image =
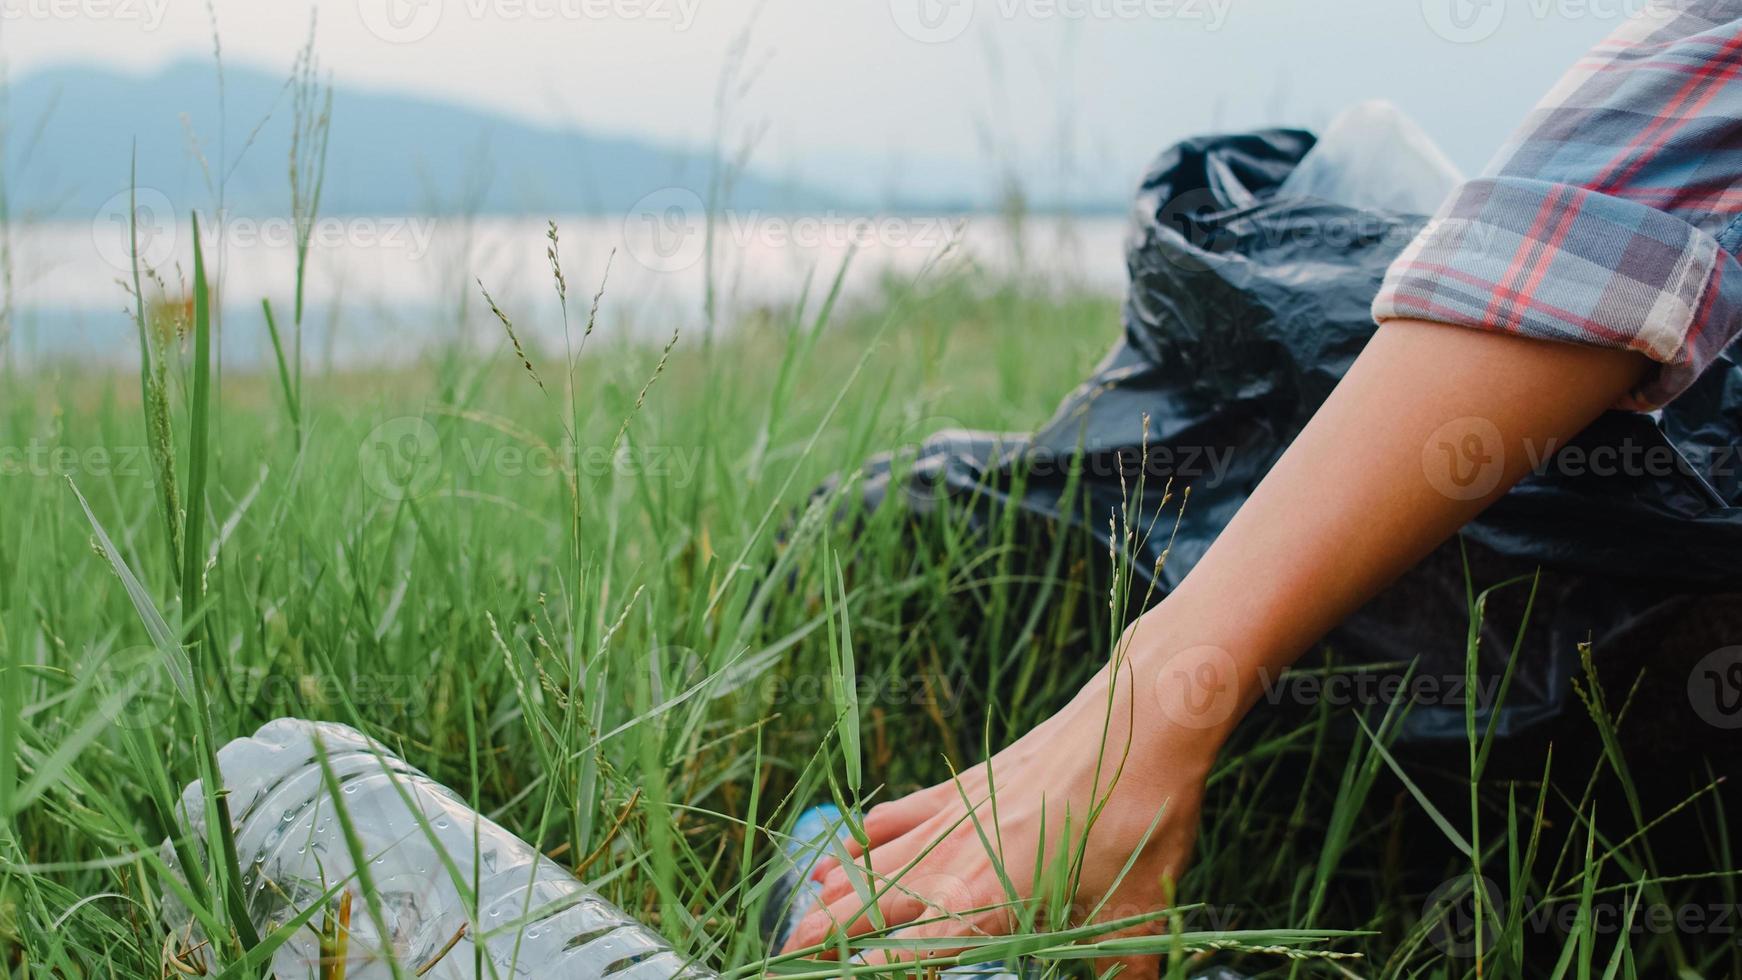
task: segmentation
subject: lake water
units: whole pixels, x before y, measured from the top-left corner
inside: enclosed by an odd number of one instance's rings
[[[656,205],[626,219],[558,218],[559,250],[573,317],[582,317],[610,263],[599,328],[650,340],[702,328],[710,280],[721,330],[748,308],[792,303],[810,278],[814,303],[852,252],[844,295],[864,296],[886,275],[912,279],[964,261],[1053,286],[1116,293],[1124,288],[1123,218],[1033,218],[1018,237],[1000,216],[719,215],[711,224],[680,201],[665,209]],[[306,334],[336,360],[396,359],[473,330],[501,336],[481,300],[479,280],[528,335],[557,336],[547,221],[518,218],[425,217],[324,219],[316,226],[308,260]],[[131,322],[129,225],[123,212],[90,222],[39,223],[10,228],[17,351],[27,356],[63,354],[131,359],[137,347]],[[290,318],[296,260],[295,233],[288,220],[232,218],[202,225],[202,239],[225,323],[225,361],[246,365],[268,354],[260,300],[270,298],[282,325]],[[186,219],[146,220],[173,211],[140,203],[139,252],[157,269],[169,295],[185,295],[192,278],[192,235]]]

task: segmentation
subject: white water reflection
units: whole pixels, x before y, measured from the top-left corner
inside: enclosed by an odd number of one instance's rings
[[[573,316],[583,317],[609,262],[609,281],[601,304],[600,328],[649,339],[705,327],[709,307],[720,330],[749,308],[789,304],[809,285],[814,302],[853,252],[842,292],[850,299],[875,289],[883,276],[913,278],[962,261],[1050,285],[1113,292],[1123,289],[1122,218],[1030,218],[1017,236],[1009,222],[995,215],[931,216],[779,215],[729,211],[708,222],[694,201],[649,199],[627,218],[559,217],[559,252]],[[314,227],[304,298],[311,341],[337,360],[398,357],[484,329],[495,331],[480,297],[479,280],[530,336],[551,336],[557,322],[546,220],[424,216],[325,218]],[[136,344],[127,316],[131,270],[126,200],[104,220],[24,225],[10,229],[17,344],[24,354],[89,353],[132,358]],[[269,298],[282,324],[290,319],[296,263],[295,228],[287,219],[202,218],[202,238],[226,326],[225,360],[248,361],[266,352],[260,301]],[[167,202],[137,201],[139,252],[155,266],[169,295],[184,295],[192,274],[191,222],[170,212]]]

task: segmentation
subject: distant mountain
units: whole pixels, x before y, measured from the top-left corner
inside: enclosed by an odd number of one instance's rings
[[[90,66],[47,69],[15,80],[7,94],[6,172],[14,217],[80,218],[95,213],[128,187],[129,158],[137,145],[138,186],[163,192],[178,206],[209,206],[214,198],[192,149],[194,139],[214,172],[227,160],[226,203],[233,212],[282,215],[288,210],[288,165],[292,111],[282,76],[226,64],[222,128],[214,67],[210,62],[184,61],[142,77]],[[323,214],[403,214],[471,208],[486,214],[622,214],[649,193],[677,186],[706,197],[711,166],[706,154],[634,139],[558,128],[413,95],[339,86],[335,92]],[[730,201],[735,208],[796,211],[851,206],[832,192],[751,172],[737,176]]]

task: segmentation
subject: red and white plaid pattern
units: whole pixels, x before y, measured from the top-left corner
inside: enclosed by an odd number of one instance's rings
[[[1375,319],[1414,318],[1559,341],[1637,350],[1660,365],[1627,402],[1632,407],[1660,406],[1682,392],[1742,330],[1742,18],[1742,0],[1656,2],[1631,18],[1575,65],[1535,108],[1481,176],[1460,187],[1392,266],[1372,307]]]

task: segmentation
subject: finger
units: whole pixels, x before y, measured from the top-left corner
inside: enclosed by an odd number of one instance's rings
[[[848,894],[806,915],[793,929],[782,952],[792,952],[836,941],[843,936],[850,940],[880,927],[864,901],[858,894]],[[891,886],[873,903],[886,928],[910,922],[924,911],[928,903],[908,891]]]
[[[934,914],[961,913],[976,909],[976,894],[965,878],[951,871],[931,871],[915,869],[907,873],[906,879],[889,884],[875,902],[881,925],[863,910],[864,900],[856,895],[849,895],[808,916],[796,928],[788,949],[803,948],[843,936],[849,940],[875,929],[896,929]]]
[[[928,826],[873,850],[869,856],[870,869],[868,874],[864,860],[855,860],[850,867],[838,865],[823,878],[818,898],[819,904],[827,904],[857,890],[854,883],[861,883],[874,892],[883,888],[912,864],[938,837]]]
[[[868,811],[863,822],[863,830],[871,848],[875,849],[883,844],[903,836],[935,814],[939,805],[941,784],[877,806]],[[830,853],[820,859],[812,871],[812,880],[820,880],[840,865],[838,850],[832,849]],[[857,838],[850,836],[840,844],[849,859],[856,859],[863,853],[864,847]]]
[[[1007,935],[1012,931],[1013,917],[1005,906],[950,915],[934,908],[928,908],[922,918],[933,919],[895,931],[888,938],[914,944],[909,946],[879,948],[867,952],[861,957],[867,964],[889,964],[952,956],[973,947],[973,943],[964,943],[964,939],[986,938]]]

